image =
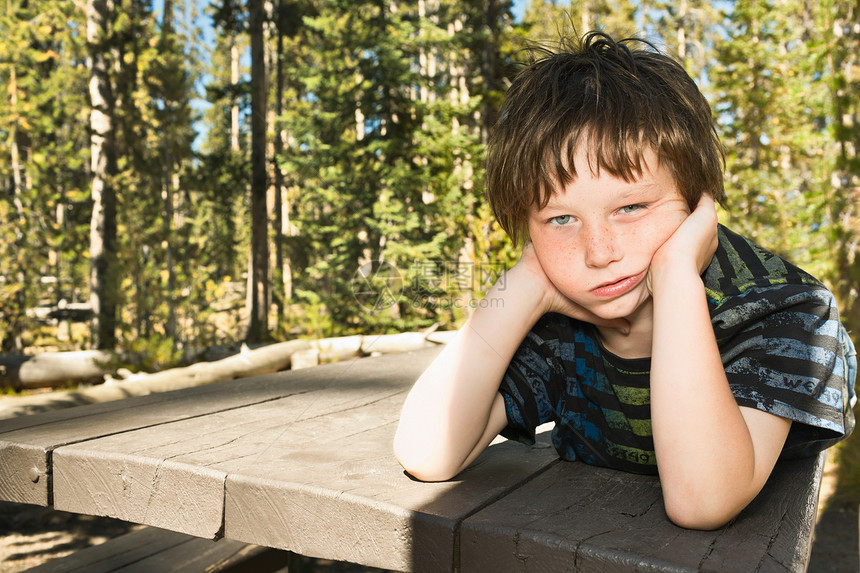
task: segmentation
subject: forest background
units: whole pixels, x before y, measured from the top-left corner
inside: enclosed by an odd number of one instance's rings
[[[129,369],[151,372],[180,364],[189,350],[219,345],[458,327],[518,254],[492,219],[482,187],[485,143],[505,90],[526,58],[525,46],[595,29],[617,36],[642,36],[680,59],[710,101],[726,151],[727,207],[719,212],[722,222],[815,274],[833,290],[855,343],[860,331],[860,109],[860,4],[855,0],[554,0],[1,0],[0,9],[0,353],[12,356],[48,350],[105,349],[135,358]],[[846,547],[856,547],[856,509],[860,500],[860,435],[833,449],[837,485],[827,504],[851,509]]]
[[[516,6],[505,0],[216,0],[210,3],[185,0],[3,0],[0,25],[0,241],[0,347],[6,352],[86,348],[121,349],[145,356],[143,367],[156,370],[179,362],[184,347],[422,329],[458,327],[517,254],[492,219],[482,188],[485,142],[507,85],[526,59],[525,46],[592,29],[646,38],[681,59],[710,101],[727,151],[726,182],[729,200],[722,221],[820,277],[834,292],[851,333],[860,331],[860,262],[856,256],[860,232],[860,125],[860,15],[857,2],[845,0],[762,0],[710,2],[695,0],[584,0],[569,3],[532,0]]]

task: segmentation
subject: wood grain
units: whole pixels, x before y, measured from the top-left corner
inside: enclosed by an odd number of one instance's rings
[[[356,384],[366,383],[360,368],[353,370],[349,365],[355,360],[306,370],[298,377],[289,373],[266,375],[146,396],[134,397],[115,402],[87,405],[30,416],[0,420],[0,500],[48,506],[53,504],[49,485],[52,480],[50,458],[56,448],[131,431],[286,397],[296,393],[308,392],[339,383],[336,376],[346,371],[357,377]],[[439,352],[438,348],[408,354],[408,359],[419,368],[429,362]]]
[[[54,499],[57,509],[113,517],[210,538],[222,533],[233,539],[290,550],[305,555],[345,560],[391,569],[409,569],[419,562],[428,572],[453,569],[456,530],[460,520],[516,487],[557,459],[550,447],[531,448],[508,442],[494,446],[455,481],[438,484],[422,484],[406,476],[394,458],[391,445],[404,396],[430,358],[405,354],[373,359],[329,369],[329,384],[309,384],[309,377],[319,379],[318,368],[282,374],[284,386],[303,388],[287,397],[71,445],[54,451]]]
[[[240,570],[260,572],[280,569],[288,564],[288,554],[229,540],[223,540],[216,542],[155,528],[144,528],[92,547],[87,548],[28,570],[32,573],[144,573],[176,571],[181,572],[202,572],[213,573]]]
[[[226,535],[231,538],[287,549],[305,555],[351,561],[386,569],[435,572],[454,570],[457,529],[462,519],[506,494],[557,461],[552,448],[530,448],[510,441],[493,445],[468,469],[451,481],[440,483],[420,483],[406,476],[390,454],[393,423],[362,435],[354,435],[338,444],[353,453],[347,457],[340,456],[331,446],[320,445],[319,451],[333,460],[319,468],[288,463],[300,445],[285,443],[280,449],[280,461],[231,473],[227,480]],[[264,475],[274,468],[276,477]]]
[[[715,533],[678,529],[666,517],[658,478],[559,461],[543,433],[536,448],[502,440],[488,448],[469,469],[447,483],[420,483],[407,476],[395,461],[391,446],[402,403],[413,382],[439,350],[433,349],[352,361],[71,410],[0,423],[0,498],[42,504],[53,502],[57,509],[113,517],[211,539],[222,537],[316,557],[348,561],[388,569],[426,572],[543,571],[803,571],[808,563],[823,457],[781,462],[763,491],[735,521]]]
[[[461,568],[463,572],[492,570],[533,572],[564,571],[614,572],[619,571],[805,571],[808,562],[818,489],[823,461],[823,457],[781,462],[760,496],[733,522],[724,528],[713,532],[687,530],[674,526],[666,517],[657,478],[631,475],[577,463],[560,463],[510,495],[466,520],[461,529]]]

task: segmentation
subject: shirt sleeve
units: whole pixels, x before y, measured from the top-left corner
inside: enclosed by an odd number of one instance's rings
[[[558,356],[558,338],[555,333],[559,325],[559,317],[551,313],[541,318],[523,340],[510,363],[499,387],[505,403],[508,425],[500,434],[504,437],[531,445],[535,443],[535,430],[538,425],[557,419],[557,407],[560,397],[562,376]]]
[[[787,457],[815,454],[849,435],[854,425],[851,403],[854,383],[849,354],[850,341],[840,321],[832,294],[825,289],[794,285],[783,285],[749,290],[718,313],[715,328],[719,332],[718,326],[734,332],[730,338],[719,346],[729,384],[738,404],[781,416],[793,422],[783,453]]]

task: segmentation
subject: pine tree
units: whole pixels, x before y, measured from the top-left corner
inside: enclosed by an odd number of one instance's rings
[[[204,266],[211,267],[212,277],[217,281],[235,278],[246,269],[248,240],[242,231],[248,227],[237,223],[246,219],[245,198],[250,179],[247,129],[243,130],[240,117],[249,113],[249,87],[243,76],[239,54],[243,48],[247,18],[244,8],[235,1],[226,0],[209,6],[210,12],[217,34],[214,48],[208,55],[210,64],[204,73],[212,78],[205,90],[210,107],[203,113],[207,136],[201,146],[197,185],[202,194],[198,217],[207,223],[198,228],[209,247],[200,254],[205,260]],[[245,253],[240,259],[239,252]]]
[[[699,82],[701,89],[706,90],[708,86],[704,71],[714,63],[715,51],[714,45],[722,30],[723,16],[714,3],[700,0],[650,0],[640,5],[640,13],[647,39],[657,44],[682,62],[690,75]]]
[[[499,34],[508,14],[509,2],[422,2],[417,5],[373,2],[362,3],[327,2],[320,5],[319,15],[307,20],[307,48],[298,71],[304,82],[303,97],[288,108],[283,120],[293,143],[285,151],[283,164],[290,178],[298,184],[291,200],[298,234],[290,243],[303,246],[298,257],[308,261],[295,280],[298,295],[323,306],[333,329],[354,330],[373,328],[408,328],[440,320],[447,324],[464,315],[460,308],[473,297],[474,275],[483,255],[476,241],[484,242],[485,213],[481,213],[483,140],[487,118],[493,116],[501,80],[494,36]],[[354,290],[361,287],[365,271],[383,280],[376,286],[383,308],[355,299]]]
[[[249,326],[246,339],[251,342],[262,342],[268,335],[269,293],[269,232],[267,201],[267,178],[268,166],[266,155],[268,82],[265,58],[265,45],[264,29],[265,9],[261,0],[249,0],[249,31],[251,47],[251,170],[250,209],[251,243],[248,288],[249,312]]]
[[[90,300],[93,311],[92,345],[96,348],[114,349],[116,339],[117,302],[116,227],[117,206],[115,179],[118,173],[115,133],[116,100],[111,79],[111,66],[109,56],[116,56],[116,47],[112,40],[113,3],[109,0],[88,0],[86,7],[89,56],[91,110],[90,115],[92,166],[92,196],[93,204],[90,241],[91,272],[90,277]]]
[[[31,186],[26,183],[28,179],[24,166],[28,157],[22,157],[22,151],[27,148],[28,135],[25,130],[22,119],[28,115],[22,108],[25,104],[21,100],[24,93],[20,86],[22,69],[21,63],[13,60],[4,71],[8,81],[8,114],[9,120],[5,126],[8,136],[9,203],[3,205],[2,215],[8,231],[5,238],[9,253],[13,254],[14,260],[4,272],[4,279],[15,281],[3,286],[2,313],[6,334],[2,340],[4,349],[21,350],[23,345],[21,335],[24,328],[24,315],[27,303],[25,286],[28,282],[27,273],[25,241],[29,227],[25,210],[25,202]],[[11,33],[21,15],[16,13],[12,2],[8,2],[2,28]],[[29,38],[12,33],[7,38],[7,44],[17,45],[24,52],[29,52]],[[10,54],[18,50],[12,47]]]
[[[180,307],[177,280],[183,277],[189,281],[195,280],[195,268],[187,266],[187,258],[178,256],[187,251],[187,238],[185,234],[186,207],[183,203],[179,182],[185,166],[192,156],[191,145],[192,141],[190,100],[192,88],[185,47],[187,41],[176,28],[174,11],[177,7],[172,0],[166,0],[163,5],[163,11],[157,48],[157,57],[152,63],[152,72],[147,83],[152,99],[154,128],[161,140],[162,156],[162,169],[161,194],[163,201],[163,268],[166,278],[162,282],[163,301],[165,306],[164,333],[168,339],[178,340],[177,313]],[[192,317],[197,312],[191,311],[185,314]]]
[[[771,249],[801,264],[806,262],[801,245],[808,244],[807,235],[815,225],[806,206],[810,191],[808,174],[811,157],[821,145],[811,128],[809,110],[799,92],[811,78],[797,63],[807,61],[805,44],[799,40],[798,14],[794,3],[778,1],[758,0],[735,6],[726,36],[719,44],[719,66],[708,73],[720,95],[716,106],[727,152],[727,191],[730,208],[726,220],[733,227]]]
[[[83,69],[83,39],[73,32],[79,12],[65,2],[20,3],[6,2],[0,15],[0,73],[6,88],[0,106],[0,181],[4,192],[0,204],[0,241],[7,256],[0,259],[0,329],[3,349],[20,351],[34,334],[35,323],[25,315],[28,308],[65,299],[72,302],[77,295],[73,284],[85,265],[82,247],[87,243],[83,235],[84,195],[81,190],[86,183],[84,129],[79,111],[84,104],[86,79]]]
[[[582,30],[581,20],[576,19],[574,2],[560,2],[544,0],[530,0],[527,4],[523,19],[520,27],[530,43],[541,45],[552,45],[557,43],[560,38],[580,36],[589,30]]]
[[[855,334],[860,327],[860,259],[857,255],[860,242],[860,119],[860,74],[858,70],[860,47],[860,10],[855,3],[832,0],[822,0],[819,4],[820,23],[819,28],[822,32],[822,59],[828,73],[829,103],[826,116],[832,143],[826,156],[824,169],[827,203],[828,241],[831,246],[833,269],[830,279],[839,302],[843,319]]]
[[[277,308],[277,331],[282,334],[288,327],[289,306],[293,298],[293,253],[290,247],[293,234],[292,207],[289,195],[291,187],[296,184],[281,166],[284,150],[292,136],[281,119],[289,103],[295,106],[304,90],[302,83],[297,76],[295,63],[304,59],[303,52],[308,49],[304,44],[305,31],[303,18],[315,15],[316,9],[310,0],[279,0],[274,21],[276,31],[275,42],[273,105],[274,126],[272,167],[274,192],[273,228],[274,254],[272,298]]]

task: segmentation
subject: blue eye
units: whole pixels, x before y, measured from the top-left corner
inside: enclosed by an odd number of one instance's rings
[[[645,205],[639,204],[633,204],[622,207],[619,211],[626,214],[630,214],[635,212],[641,209]]]
[[[550,222],[556,225],[564,225],[570,222],[573,218],[569,215],[560,215],[562,216],[557,216],[550,219]]]

